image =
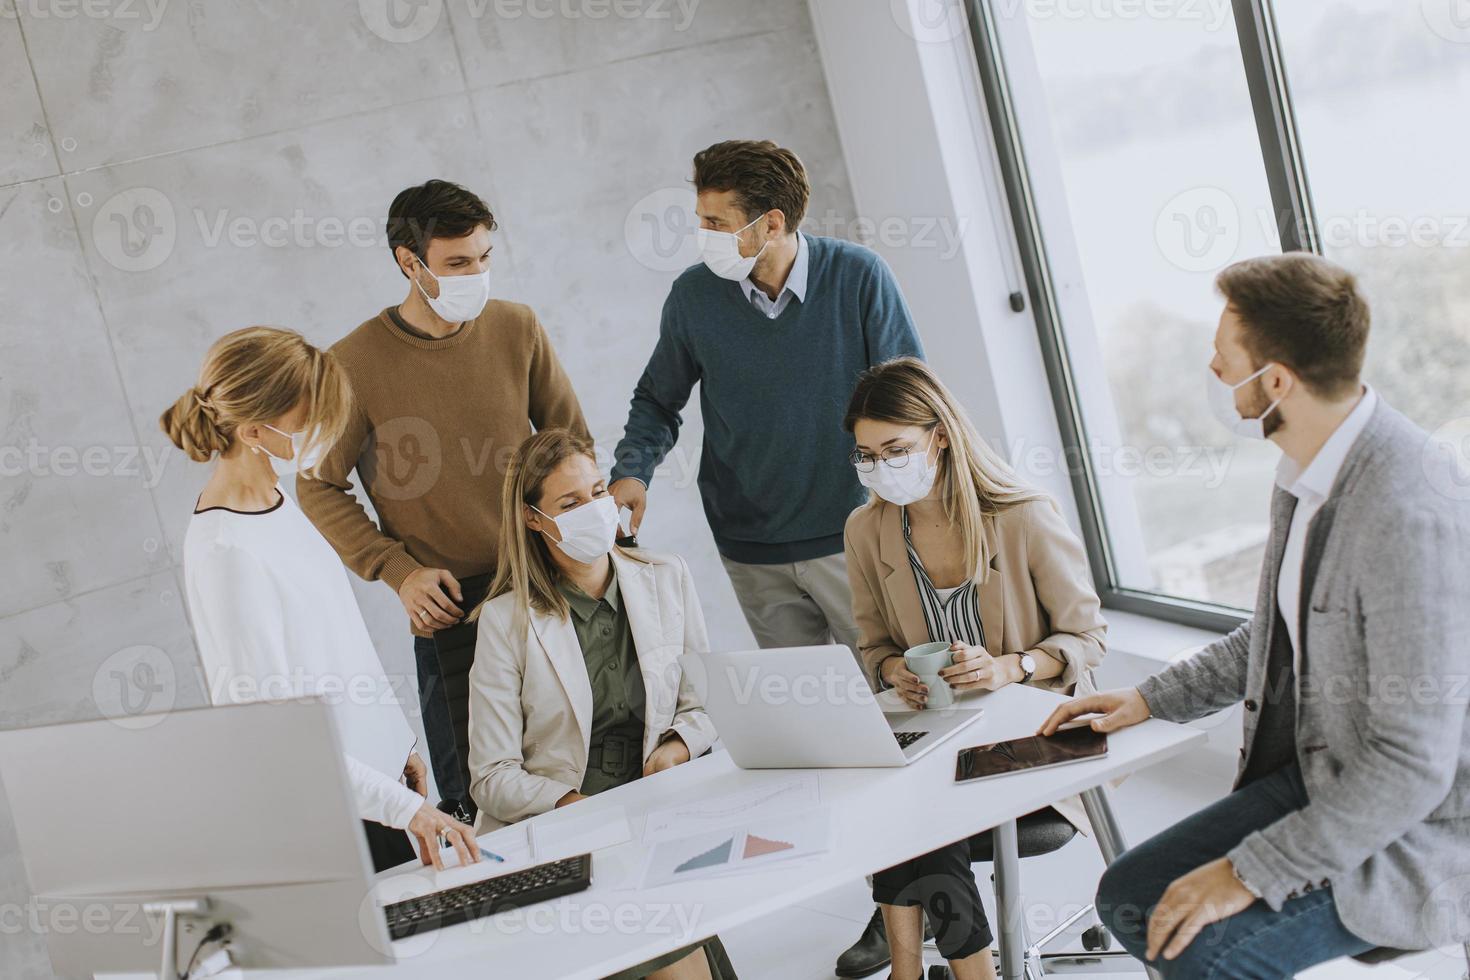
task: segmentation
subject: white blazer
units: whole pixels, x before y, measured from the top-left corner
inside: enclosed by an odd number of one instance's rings
[[[514,594],[504,594],[486,603],[480,614],[475,657],[469,678],[469,750],[470,794],[480,809],[475,832],[481,834],[553,809],[560,797],[581,787],[588,763],[593,697],[582,651],[573,623],[531,610],[528,634],[513,636]],[[681,657],[709,652],[706,626],[687,564],[679,557],[639,553],[636,560],[613,551],[612,564],[627,613],[646,693],[646,714],[643,753],[645,762],[667,731],[678,733],[696,758],[716,740],[713,726],[684,673]]]

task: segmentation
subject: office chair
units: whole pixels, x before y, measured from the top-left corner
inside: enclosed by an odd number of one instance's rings
[[[993,862],[997,913],[1000,921],[996,929],[998,946],[1024,950],[1019,976],[1005,977],[1001,952],[996,950],[997,973],[1005,980],[1038,980],[1059,973],[1139,972],[1143,967],[1124,950],[1112,950],[1113,939],[1104,926],[1095,921],[1082,932],[1083,953],[1044,952],[1081,920],[1094,916],[1094,906],[1087,904],[1034,943],[1028,940],[1021,901],[1019,859],[1052,853],[1065,845],[1078,833],[1075,827],[1056,810],[1046,807],[970,839],[971,863]],[[928,967],[928,980],[947,980],[951,975],[947,966],[940,964]],[[925,948],[935,948],[931,940]]]

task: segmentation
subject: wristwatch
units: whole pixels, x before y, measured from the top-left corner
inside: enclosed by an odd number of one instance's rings
[[[1033,657],[1027,653],[1018,653],[1020,666],[1024,674],[1019,683],[1028,683],[1034,676],[1036,667],[1036,663]]]

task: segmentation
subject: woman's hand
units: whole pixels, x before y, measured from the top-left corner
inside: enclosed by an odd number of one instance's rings
[[[425,763],[417,753],[411,753],[403,771],[406,787],[424,797],[427,797],[427,771]]]
[[[689,761],[691,756],[687,745],[679,734],[674,733],[658,745],[650,755],[644,765],[642,775],[647,776]]]
[[[915,673],[909,670],[902,655],[894,655],[885,659],[880,666],[880,674],[885,683],[897,690],[905,703],[915,710],[923,709],[927,701],[928,688]]]
[[[951,647],[953,663],[938,673],[956,691],[979,690],[994,691],[1016,680],[1003,660],[991,657],[982,647],[954,643]]]
[[[424,865],[431,865],[437,870],[443,870],[440,837],[450,843],[458,854],[462,865],[468,865],[479,861],[479,850],[474,838],[473,830],[434,807],[425,803],[414,816],[407,829],[418,841],[420,856]]]

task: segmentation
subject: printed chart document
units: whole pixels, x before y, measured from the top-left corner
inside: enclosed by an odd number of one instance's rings
[[[714,797],[696,800],[649,812],[642,839],[648,843],[688,837],[695,834],[745,825],[753,821],[786,814],[815,811],[820,805],[819,782],[816,772],[801,772],[775,783],[766,783]]]
[[[770,863],[821,854],[830,848],[832,828],[829,807],[810,811],[760,819],[740,827],[709,831],[673,840],[662,840],[651,846],[642,878],[642,887],[649,888],[693,879],[755,870]]]
[[[562,811],[553,810],[527,821],[532,852],[537,862],[545,862],[595,851],[627,842],[633,838],[625,808],[620,806],[590,812],[580,811],[574,805]]]

